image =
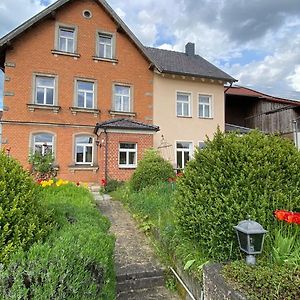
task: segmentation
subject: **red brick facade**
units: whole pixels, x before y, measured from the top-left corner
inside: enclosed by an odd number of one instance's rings
[[[54,151],[56,162],[59,168],[59,177],[73,181],[92,182],[98,182],[104,177],[105,163],[105,148],[102,141],[98,147],[95,142],[97,138],[92,131],[97,123],[116,117],[124,117],[131,118],[144,123],[152,123],[153,114],[152,110],[153,74],[149,68],[150,63],[143,55],[140,50],[98,2],[90,0],[70,1],[53,14],[35,25],[15,39],[6,51],[5,60],[5,89],[4,106],[9,110],[4,112],[3,119],[3,140],[8,142],[5,147],[11,147],[11,155],[19,160],[24,166],[28,167],[28,156],[32,147],[32,134],[40,132],[52,133],[54,137]],[[130,176],[133,170],[119,168],[118,160],[119,142],[128,142],[137,143],[137,154],[139,159],[145,149],[153,146],[153,137],[151,133],[145,134],[129,133],[108,133],[108,177],[126,181]],[[49,75],[55,76],[57,97],[56,109],[42,109],[29,106],[33,103],[34,93],[34,74]],[[91,80],[95,83],[95,102],[97,111],[74,112],[70,108],[74,106],[75,80],[79,78]],[[77,170],[75,165],[74,140],[75,134],[87,134],[94,137],[94,164],[84,170]],[[62,55],[54,52],[56,40],[58,24],[62,24],[76,28],[77,51],[78,55]],[[133,115],[112,115],[113,87],[117,83],[131,86]],[[114,37],[115,49],[115,60],[95,60],[96,44],[96,37],[98,31],[112,33]],[[83,10],[89,10],[92,14],[92,18],[88,19],[83,17]]]

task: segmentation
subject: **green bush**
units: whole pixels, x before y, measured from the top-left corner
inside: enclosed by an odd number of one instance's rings
[[[148,186],[155,185],[166,181],[170,178],[174,178],[175,174],[172,165],[161,157],[156,150],[151,149],[146,151],[142,160],[138,164],[137,168],[134,173],[130,181],[130,185],[134,191],[139,191]]]
[[[273,211],[277,209],[285,209],[293,211],[300,207],[300,154],[292,142],[275,135],[267,135],[254,131],[249,134],[242,136],[235,134],[224,134],[218,131],[213,140],[208,142],[204,150],[196,151],[194,159],[188,165],[183,176],[179,180],[177,185],[176,216],[179,227],[184,234],[196,242],[200,249],[205,249],[209,259],[224,260],[240,258],[240,255],[233,226],[250,215],[252,219],[263,225],[269,232],[266,239],[266,252],[271,250],[270,242],[273,238],[275,227],[278,225],[273,215]]]
[[[254,267],[246,265],[244,261],[236,261],[224,267],[223,274],[229,283],[236,289],[241,291],[248,299],[255,300],[288,300],[298,300],[300,293],[300,267],[296,268],[292,268],[289,266],[279,266],[265,263],[261,263]]]
[[[35,300],[46,299],[55,299],[59,300],[68,299],[115,299],[115,279],[113,259],[114,238],[108,234],[109,224],[108,220],[102,216],[96,208],[91,195],[88,190],[71,184],[58,187],[48,187],[43,190],[43,195],[47,203],[47,207],[54,210],[59,229],[50,234],[46,241],[34,244],[27,252],[17,252],[7,266],[0,271],[0,299],[31,299]]]
[[[109,193],[115,191],[123,185],[124,183],[123,181],[119,181],[114,179],[108,179],[108,181],[104,188],[106,193]]]
[[[31,177],[21,166],[17,161],[1,152],[0,155],[0,263],[6,263],[9,259],[11,254],[20,248],[26,249],[35,242],[47,235],[52,226],[51,216],[43,206],[41,202],[41,198],[39,194],[39,187],[33,181]]]
[[[54,158],[52,153],[51,152],[49,153],[43,154],[40,152],[36,152],[31,154],[29,158],[29,162],[32,166],[32,174],[35,178],[37,180],[48,180],[56,176],[56,172],[53,166]]]

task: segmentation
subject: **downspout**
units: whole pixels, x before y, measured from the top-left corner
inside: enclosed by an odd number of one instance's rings
[[[297,149],[299,150],[299,146],[298,135],[297,124],[297,120],[293,120],[292,122],[294,137],[294,142]]]
[[[229,86],[224,92],[225,95],[227,91],[232,87],[233,83],[232,81]]]
[[[107,184],[108,181],[108,134],[106,129],[104,129],[105,137],[105,180]]]

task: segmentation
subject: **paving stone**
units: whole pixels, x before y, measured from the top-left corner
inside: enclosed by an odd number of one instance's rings
[[[137,225],[130,215],[120,202],[112,200],[109,196],[100,196],[99,194],[93,193],[100,209],[103,214],[109,218],[112,224],[110,230],[116,236],[115,257],[115,265],[117,280],[117,290],[118,294],[117,299],[147,300],[156,299],[176,300],[180,299],[177,294],[170,293],[164,286],[164,269],[157,259],[148,239],[139,229]]]

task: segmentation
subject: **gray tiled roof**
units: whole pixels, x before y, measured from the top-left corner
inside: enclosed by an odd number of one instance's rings
[[[117,119],[112,119],[101,123],[97,123],[96,125],[95,132],[99,129],[122,129],[133,130],[152,131],[159,131],[159,127],[157,126],[152,125],[148,124],[144,124],[144,123],[128,119],[123,118],[119,118]]]
[[[245,127],[232,124],[226,123],[225,126],[225,131],[228,132],[237,132],[241,134],[245,134],[249,133],[253,129]]]
[[[154,61],[155,65],[158,65],[163,72],[169,73],[186,75],[198,77],[203,77],[207,78],[224,80],[230,82],[236,81],[235,79],[212,64],[207,61],[199,55],[189,56],[185,53],[166,50],[148,47],[144,47],[149,54],[150,58]]]

